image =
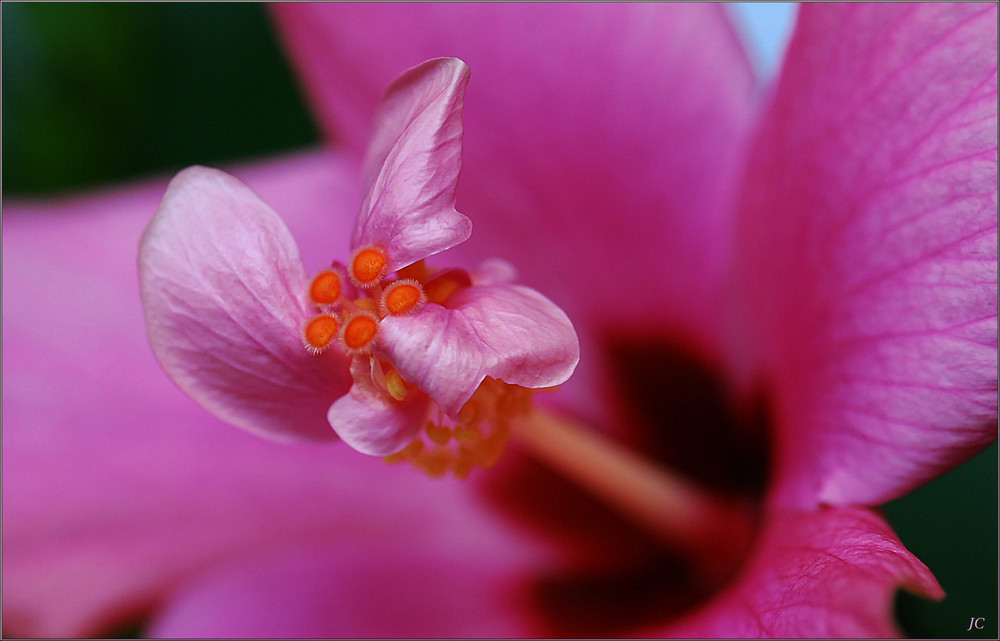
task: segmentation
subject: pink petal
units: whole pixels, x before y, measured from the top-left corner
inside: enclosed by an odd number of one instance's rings
[[[476,285],[498,285],[512,283],[516,280],[517,276],[516,268],[510,263],[502,259],[493,258],[489,258],[480,263],[476,269],[471,275],[471,282]]]
[[[469,64],[475,77],[464,107],[465,145],[458,205],[477,225],[470,240],[448,252],[451,266],[458,255],[467,269],[491,255],[515,264],[523,282],[550,297],[574,321],[590,355],[561,393],[575,393],[588,414],[613,422],[594,390],[607,383],[599,366],[607,327],[643,329],[682,325],[693,334],[714,338],[725,320],[717,312],[731,244],[732,202],[753,109],[754,84],[748,61],[722,7],[707,3],[535,4],[288,4],[275,5],[274,10],[320,121],[332,139],[362,154],[381,91],[400,70],[435,56],[457,56]]]
[[[365,162],[365,198],[358,216],[352,240],[352,246],[378,245],[387,250],[390,258],[389,271],[393,271],[465,241],[471,233],[472,223],[454,207],[458,176],[462,165],[462,108],[470,70],[462,61],[452,58],[440,58],[428,61],[403,73],[388,87],[376,117],[376,125]]]
[[[905,549],[882,518],[869,511],[853,508],[835,508],[813,513],[790,513],[774,515],[751,563],[731,587],[713,602],[678,625],[666,629],[647,631],[652,636],[729,638],[874,638],[902,636],[894,624],[893,603],[896,589],[903,588],[922,596],[939,599],[945,595],[928,568]]]
[[[374,456],[384,456],[398,452],[411,442],[417,435],[427,419],[431,404],[424,395],[415,392],[410,394],[402,401],[396,401],[373,383],[370,359],[356,358],[350,367],[354,381],[349,393],[336,400],[329,409],[328,421],[341,439],[357,451]]]
[[[538,292],[526,287],[514,285],[471,286],[459,291],[448,301],[449,308],[429,303],[420,312],[407,316],[389,316],[381,322],[379,345],[405,380],[415,384],[429,396],[451,417],[455,418],[486,376],[524,387],[537,388],[559,385],[569,378],[579,360],[579,344],[571,322],[561,310]]]
[[[306,298],[308,282],[293,238],[279,217],[250,189],[231,176],[216,170],[197,167],[180,172],[171,182],[160,208],[140,241],[140,280],[150,342],[162,365],[180,387],[218,417],[258,434],[286,440],[299,438],[329,439],[334,437],[323,418],[330,403],[348,390],[347,358],[333,349],[318,357],[304,351],[301,332],[311,314]]]
[[[741,358],[749,373],[773,385],[780,434],[778,500],[796,504],[876,504],[898,496],[970,457],[996,438],[997,346],[996,6],[979,4],[853,5],[803,5],[778,94],[761,131],[746,183],[736,285],[744,306]]]
[[[535,636],[525,604],[521,602],[525,570],[516,561],[466,544],[446,547],[444,538],[416,538],[396,546],[371,546],[360,540],[348,547],[320,546],[293,548],[219,570],[186,587],[153,627],[153,636],[172,638],[466,638]]]

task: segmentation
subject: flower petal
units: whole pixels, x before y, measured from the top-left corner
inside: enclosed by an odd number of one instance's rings
[[[471,235],[472,223],[454,208],[457,182],[462,163],[462,111],[466,87],[470,73],[464,62],[454,58],[440,58],[428,61],[403,73],[387,89],[376,118],[376,126],[364,165],[365,194],[352,239],[352,247],[376,245],[388,250],[390,272],[465,241]]]
[[[496,285],[512,283],[516,280],[517,276],[516,268],[512,264],[505,260],[496,258],[490,258],[481,262],[474,272],[471,275],[471,283],[477,285]]]
[[[351,371],[354,381],[349,393],[336,400],[329,409],[328,421],[341,439],[357,451],[374,456],[384,456],[398,452],[411,442],[422,428],[430,409],[430,401],[420,393],[411,393],[401,401],[396,401],[375,385],[372,379],[371,359],[355,358],[351,366]]]
[[[476,233],[449,253],[450,264],[470,268],[489,255],[513,262],[524,283],[544,293],[574,320],[588,357],[560,394],[575,393],[582,412],[602,422],[616,421],[593,390],[609,385],[599,368],[608,327],[644,330],[678,325],[713,342],[726,319],[717,312],[732,241],[732,203],[754,107],[755,86],[750,66],[723,7],[710,3],[413,4],[287,3],[273,7],[320,123],[332,139],[362,154],[381,90],[401,70],[433,56],[458,56],[470,66],[476,78],[464,107],[465,143],[458,207],[475,221]]]
[[[736,288],[743,300],[741,360],[775,389],[779,434],[779,500],[794,504],[876,504],[898,496],[963,461],[996,439],[997,402],[997,167],[997,9],[991,4],[808,5],[803,5],[780,87],[754,150],[744,196]]]
[[[504,638],[536,636],[526,607],[518,602],[526,581],[516,559],[469,547],[468,543],[446,546],[448,540],[437,534],[398,545],[369,545],[360,537],[348,547],[303,545],[218,570],[187,586],[153,626],[153,637],[176,638]]]
[[[928,569],[905,548],[882,519],[870,511],[853,508],[835,508],[813,513],[789,513],[774,515],[750,565],[728,590],[708,606],[678,625],[665,630],[649,631],[652,636],[740,638],[892,638],[902,636],[893,621],[893,601],[896,590],[902,587],[921,596],[939,599],[945,595]]]
[[[436,304],[428,304],[418,313],[407,316],[390,316],[383,320],[380,328],[379,345],[405,380],[415,384],[436,402],[450,417],[455,418],[486,376],[529,388],[549,387],[563,383],[573,372],[579,359],[579,344],[571,322],[561,310],[545,297],[530,288],[516,285],[470,286],[453,295],[446,308]]]
[[[309,285],[294,241],[281,219],[250,189],[231,176],[216,170],[197,167],[182,171],[171,183],[140,244],[140,281],[150,343],[165,370],[185,392],[222,419],[258,434],[281,439],[334,439],[323,418],[330,403],[348,390],[347,359],[333,349],[316,358],[302,347],[301,331],[310,314],[305,297]]]

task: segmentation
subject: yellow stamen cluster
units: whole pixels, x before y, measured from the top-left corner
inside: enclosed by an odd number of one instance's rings
[[[452,420],[441,413],[429,420],[419,436],[402,451],[383,458],[389,463],[407,462],[433,477],[442,477],[450,472],[460,479],[467,478],[474,468],[488,468],[494,465],[504,451],[510,435],[512,421],[531,412],[531,390],[487,377],[460,412],[457,420]]]
[[[448,306],[453,296],[472,284],[468,273],[459,269],[431,270],[421,261],[398,270],[395,278],[386,278],[389,262],[387,254],[380,247],[366,246],[354,251],[346,269],[335,266],[320,272],[310,284],[309,297],[317,312],[303,328],[303,345],[311,354],[319,354],[336,341],[344,352],[353,357],[371,356],[382,320],[389,316],[414,313],[427,302]],[[417,438],[400,452],[383,458],[389,463],[408,462],[434,478],[450,473],[459,478],[466,479],[474,468],[488,468],[495,464],[505,449],[513,421],[530,413],[530,390],[487,377],[461,410],[457,420],[450,419],[436,406]],[[384,393],[397,401],[403,401],[414,386],[404,380],[391,364],[377,358],[371,358],[373,380]]]

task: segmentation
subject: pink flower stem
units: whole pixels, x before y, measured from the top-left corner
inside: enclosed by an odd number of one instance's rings
[[[722,497],[606,438],[593,429],[561,415],[537,408],[515,424],[514,428],[519,442],[528,452],[603,499],[625,516],[670,547],[720,571],[727,570],[746,553],[755,524],[754,511],[749,504]]]

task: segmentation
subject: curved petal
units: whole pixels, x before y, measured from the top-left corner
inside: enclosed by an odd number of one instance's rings
[[[876,504],[898,496],[968,458],[996,438],[997,404],[997,164],[997,8],[987,4],[895,4],[891,5],[803,5],[778,93],[761,131],[745,186],[735,285],[743,304],[742,363],[774,388],[780,435],[778,500],[793,504]]]
[[[376,125],[364,165],[366,195],[358,216],[352,240],[352,247],[378,245],[389,253],[389,271],[393,271],[465,241],[471,235],[472,223],[454,207],[458,177],[462,164],[462,108],[470,69],[461,61],[451,57],[430,60],[403,73],[388,88],[376,116]]]
[[[330,403],[348,390],[347,359],[333,349],[316,358],[302,347],[301,330],[311,314],[305,297],[309,285],[294,241],[281,219],[245,185],[222,171],[196,167],[180,172],[170,184],[157,213],[142,236],[139,252],[139,276],[150,343],[165,370],[183,390],[220,418],[257,434],[282,439],[334,439],[323,418]]]
[[[167,638],[503,638],[534,636],[526,606],[520,601],[525,591],[524,569],[516,566],[518,560],[460,546],[447,546],[441,536],[396,546],[371,546],[359,541],[349,547],[307,546],[285,550],[216,571],[186,587],[153,626],[152,636]]]
[[[486,376],[529,388],[549,387],[563,383],[573,372],[579,360],[579,344],[571,322],[561,310],[545,297],[530,288],[514,285],[470,286],[452,296],[447,308],[431,303],[414,315],[388,317],[381,322],[379,345],[405,380],[415,384],[440,406],[450,417],[455,418]]]
[[[454,249],[470,268],[489,255],[514,262],[525,283],[546,294],[570,316],[584,335],[610,325],[662,326],[665,320],[714,337],[719,321],[716,304],[731,242],[731,201],[753,110],[754,83],[748,62],[722,7],[708,3],[460,4],[290,4],[273,7],[319,120],[333,139],[361,153],[382,88],[399,70],[435,56],[458,56],[470,66],[476,79],[466,99],[464,161],[457,206],[475,222],[476,234]]]
[[[430,401],[420,393],[411,393],[401,401],[396,401],[376,386],[372,379],[371,359],[355,358],[351,366],[351,371],[354,381],[349,393],[341,397],[330,406],[328,414],[329,423],[343,441],[359,452],[373,456],[384,456],[398,452],[411,442],[422,428],[430,410]]]
[[[650,631],[650,635],[701,638],[899,638],[901,634],[894,624],[893,601],[897,589],[903,588],[922,596],[939,599],[945,595],[928,569],[901,544],[884,520],[870,511],[852,508],[832,508],[813,513],[789,513],[774,515],[750,565],[727,591],[702,610],[678,625],[665,630]]]
[[[513,283],[517,278],[517,272],[515,267],[506,260],[494,258],[490,258],[481,262],[474,272],[470,275],[472,284],[477,285],[499,285]]]

